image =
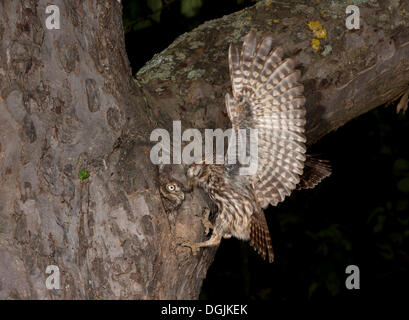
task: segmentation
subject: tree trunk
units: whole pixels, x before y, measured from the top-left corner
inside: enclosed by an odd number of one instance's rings
[[[194,299],[199,296],[202,281],[217,249],[202,249],[198,256],[192,256],[190,249],[178,245],[179,237],[199,242],[205,238],[201,221],[202,209],[208,204],[200,191],[188,193],[177,212],[165,212],[158,188],[158,168],[150,162],[150,133],[157,127],[171,130],[172,120],[182,120],[182,128],[225,128],[229,125],[224,104],[224,94],[230,91],[227,56],[229,42],[239,43],[251,27],[263,32],[271,31],[286,53],[299,61],[307,101],[307,133],[309,145],[364,112],[397,98],[409,87],[409,5],[400,1],[378,1],[362,4],[360,30],[351,31],[345,28],[345,5],[328,1],[279,4],[273,1],[261,2],[250,8],[209,22],[181,36],[169,47],[146,64],[133,80],[125,49],[120,4],[116,1],[54,1],[61,13],[61,30],[50,30],[45,27],[47,1],[24,0],[0,2],[0,282],[0,299]],[[46,289],[46,267],[56,265],[61,273],[61,289]],[[321,39],[318,51],[310,45],[314,35],[307,24],[317,19],[325,29],[327,35]],[[167,178],[177,175],[183,178],[180,166],[172,166]],[[79,178],[81,170],[91,176]]]

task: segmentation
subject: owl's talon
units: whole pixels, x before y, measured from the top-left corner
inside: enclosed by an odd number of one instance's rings
[[[185,247],[189,247],[191,249],[193,256],[196,256],[200,250],[200,248],[197,244],[193,243],[192,243],[188,240],[184,239],[180,239],[180,241],[178,243],[179,246]]]

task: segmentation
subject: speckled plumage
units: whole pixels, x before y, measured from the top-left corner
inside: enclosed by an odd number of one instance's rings
[[[196,164],[190,167],[187,174],[192,184],[203,188],[217,205],[219,212],[215,222],[211,238],[207,241],[189,246],[196,252],[198,248],[220,244],[222,237],[227,238],[232,236],[249,241],[255,250],[272,263],[273,253],[270,236],[263,210],[270,204],[275,206],[295,189],[303,172],[306,155],[304,128],[306,122],[304,105],[303,86],[299,83],[300,71],[294,69],[296,63],[291,59],[281,60],[282,48],[272,49],[272,35],[267,35],[258,42],[255,30],[251,30],[244,39],[241,52],[232,44],[229,49],[229,64],[233,95],[226,94],[226,108],[235,133],[240,129],[258,129],[258,165],[257,172],[251,176],[238,175],[237,165]],[[310,176],[315,178],[314,183],[308,183],[308,178],[300,180],[304,183],[300,188],[304,188],[320,181],[329,171],[319,171],[314,175],[316,165],[312,162]]]

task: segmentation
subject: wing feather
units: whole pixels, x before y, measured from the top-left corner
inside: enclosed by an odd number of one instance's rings
[[[256,174],[250,178],[257,199],[261,207],[265,208],[269,204],[276,205],[292,192],[300,181],[300,177],[303,173],[306,149],[305,145],[306,139],[304,133],[306,120],[305,99],[303,95],[304,87],[298,82],[302,73],[295,69],[295,63],[293,59],[289,58],[282,60],[283,51],[280,47],[272,49],[273,39],[271,35],[267,35],[258,42],[255,30],[251,30],[244,39],[241,51],[232,44],[229,49],[229,64],[233,96],[226,95],[226,108],[234,130],[252,128],[258,130],[258,168]]]

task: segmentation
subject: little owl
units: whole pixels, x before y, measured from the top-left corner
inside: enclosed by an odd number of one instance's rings
[[[272,49],[273,38],[268,34],[258,42],[255,30],[251,30],[244,39],[241,51],[234,45],[229,46],[229,64],[232,87],[232,96],[226,93],[226,110],[232,124],[232,131],[236,132],[240,129],[255,129],[258,134],[258,166],[255,175],[239,175],[240,164],[211,164],[204,162],[188,167],[187,176],[191,185],[201,187],[217,205],[218,211],[211,237],[208,241],[193,244],[185,242],[196,253],[200,247],[217,246],[223,238],[235,237],[244,240],[250,240],[250,245],[264,258],[272,262],[274,258],[270,236],[263,210],[270,204],[275,206],[295,189],[312,188],[330,173],[330,168],[326,161],[322,161],[306,155],[305,137],[306,111],[304,106],[303,85],[299,84],[300,71],[295,69],[295,61],[289,58],[282,61],[282,48]]]

